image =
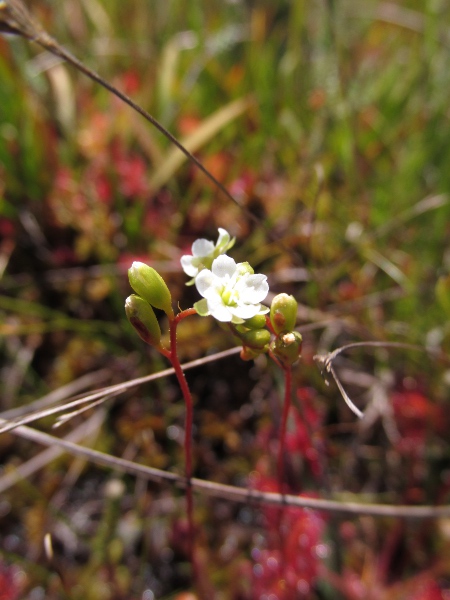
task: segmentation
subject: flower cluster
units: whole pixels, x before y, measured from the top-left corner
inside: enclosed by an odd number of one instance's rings
[[[237,263],[224,253],[233,245],[234,240],[230,240],[230,235],[223,229],[219,229],[219,238],[215,245],[210,241],[203,239],[196,240],[192,246],[192,255],[184,255],[181,259],[181,265],[186,274],[192,277],[199,293],[204,299],[195,304],[196,311],[202,316],[212,316],[219,321],[239,324],[259,314],[263,315],[269,312],[268,308],[261,305],[269,290],[266,276],[256,274],[248,263]]]
[[[286,294],[280,294],[274,298],[270,309],[262,304],[270,289],[265,275],[256,274],[248,262],[237,263],[225,253],[234,243],[227,231],[219,228],[219,236],[216,244],[206,239],[198,239],[192,246],[192,255],[184,255],[181,259],[181,265],[186,274],[192,278],[188,285],[194,284],[202,299],[193,305],[199,316],[211,316],[221,322],[229,324],[234,334],[239,338],[243,345],[241,357],[246,360],[256,358],[259,354],[269,351],[284,365],[291,365],[299,358],[302,339],[298,332],[292,331],[295,325],[297,310],[297,303],[293,297]],[[275,338],[270,344],[271,332],[275,334]],[[270,319],[265,318],[270,310]],[[264,328],[269,325],[270,331]]]
[[[225,253],[234,245],[234,240],[225,229],[219,228],[219,235],[216,243],[205,239],[196,240],[192,246],[192,254],[181,256],[181,265],[186,274],[192,278],[187,285],[195,285],[202,299],[195,303],[193,308],[184,311],[175,317],[170,292],[162,277],[151,267],[139,262],[134,262],[129,270],[129,282],[135,293],[127,298],[125,308],[128,319],[141,338],[164,354],[168,352],[161,344],[161,330],[153,309],[164,310],[169,320],[169,327],[189,314],[197,314],[201,316],[210,316],[227,325],[243,346],[241,356],[244,360],[250,360],[268,351],[283,367],[288,367],[296,362],[300,356],[302,336],[294,330],[297,314],[297,302],[292,296],[282,293],[274,297],[270,308],[262,304],[269,292],[267,277],[262,274],[256,274],[248,262],[237,263]]]

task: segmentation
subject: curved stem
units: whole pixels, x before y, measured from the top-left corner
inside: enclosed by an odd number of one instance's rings
[[[176,315],[172,322],[173,323],[174,323],[176,327],[180,321],[189,316],[196,315],[198,314],[195,308],[190,308],[182,311]]]

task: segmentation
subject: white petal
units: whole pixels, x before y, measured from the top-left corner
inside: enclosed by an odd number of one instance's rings
[[[239,295],[240,299],[243,303],[252,303],[254,304],[259,303],[265,299],[269,290],[267,279],[265,275],[250,275],[246,282],[246,287],[242,289]]]
[[[189,276],[191,277],[195,277],[196,276],[198,272],[198,268],[192,264],[193,258],[193,256],[189,255],[183,255],[180,260],[183,271]]]
[[[222,303],[216,305],[211,307],[208,302],[208,306],[210,314],[219,321],[224,322],[230,322],[232,319],[232,314],[230,311],[229,307],[227,307]]]
[[[222,245],[227,245],[230,240],[230,236],[228,232],[224,229],[222,228],[218,228],[219,234],[218,241],[217,239],[216,247],[220,247]]]
[[[259,313],[260,306],[253,304],[247,304],[243,305],[240,305],[236,307],[230,307],[230,311],[234,315],[242,319],[248,319],[254,316]]]
[[[220,292],[222,288],[221,282],[211,271],[207,269],[203,269],[197,276],[195,280],[195,284],[200,295],[205,298],[213,300],[213,299],[220,298]]]
[[[214,250],[214,244],[210,241],[202,238],[195,241],[192,245],[192,252],[195,257],[205,257],[211,254]]]
[[[220,278],[223,278],[227,276],[232,277],[236,270],[236,262],[232,258],[225,255],[221,255],[215,259],[212,264],[212,270],[213,274]]]

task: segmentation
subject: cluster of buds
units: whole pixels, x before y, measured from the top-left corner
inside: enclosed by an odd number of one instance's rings
[[[259,315],[245,321],[244,324],[235,326],[232,331],[239,338],[243,345],[240,357],[245,360],[252,360],[262,353],[270,352],[284,367],[292,366],[300,357],[302,342],[302,335],[294,330],[298,304],[293,296],[282,293],[273,298],[269,316]],[[276,336],[272,339],[271,330]],[[270,330],[266,328],[267,324]]]
[[[270,309],[270,322],[276,337],[271,343],[270,349],[272,353],[283,365],[288,366],[296,362],[300,356],[302,344],[302,338],[301,334],[294,330],[297,314],[298,303],[292,295],[281,293],[274,297]]]
[[[172,300],[170,292],[162,277],[151,267],[140,262],[134,262],[128,272],[130,285],[136,293],[131,295],[126,299],[125,308],[126,314],[128,319],[141,338],[147,343],[158,349],[162,349],[161,340],[161,332],[158,321],[154,312],[154,308],[164,311],[170,320],[174,320],[174,313],[172,307]]]

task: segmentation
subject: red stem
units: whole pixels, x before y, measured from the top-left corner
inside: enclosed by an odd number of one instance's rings
[[[284,460],[286,441],[287,422],[291,404],[292,386],[292,371],[290,366],[283,367],[285,379],[285,392],[279,438],[279,449],[277,465],[277,473],[280,493],[283,493],[284,481]]]
[[[277,335],[277,334],[274,329],[272,325],[272,323],[269,316],[266,316],[266,325],[269,330],[272,334]]]
[[[185,438],[184,442],[185,460],[185,475],[187,480],[186,495],[187,508],[189,556],[193,570],[194,580],[198,581],[198,574],[197,563],[195,555],[195,533],[193,509],[193,493],[190,481],[192,476],[192,439],[193,417],[193,403],[192,396],[178,357],[176,340],[177,326],[181,320],[191,315],[197,314],[196,309],[192,308],[180,312],[170,323],[170,354],[169,358],[173,367],[185,401],[186,410],[185,419]]]
[[[279,492],[283,495],[285,486],[284,477],[285,471],[284,467],[285,461],[284,462],[286,443],[287,422],[291,404],[292,388],[292,370],[290,365],[288,366],[282,366],[285,380],[285,391],[279,437],[279,450],[277,464],[277,472]],[[281,506],[278,512],[278,524],[279,548],[282,559],[279,566],[279,573],[280,577],[284,577],[284,566],[286,563],[286,551],[285,536],[283,532],[283,518],[286,506]]]

